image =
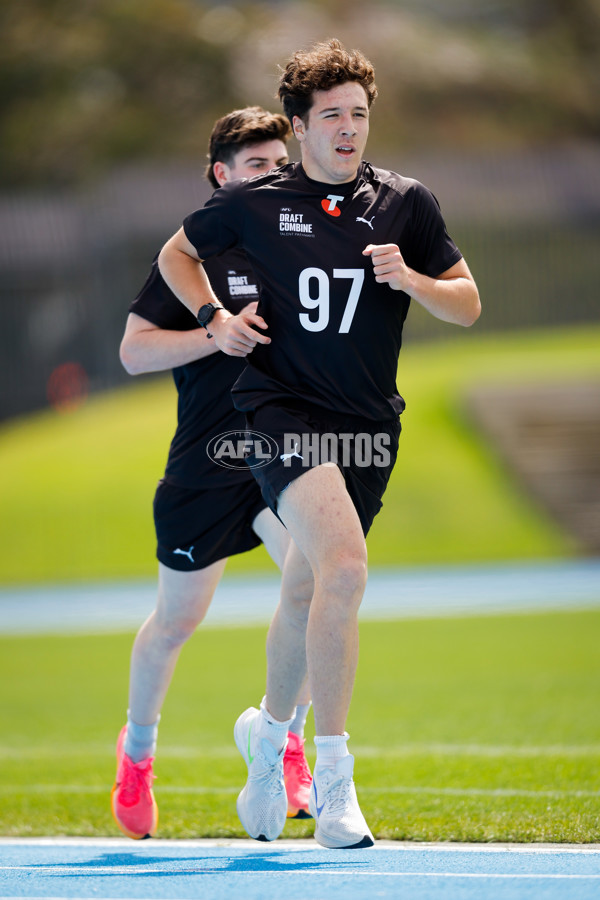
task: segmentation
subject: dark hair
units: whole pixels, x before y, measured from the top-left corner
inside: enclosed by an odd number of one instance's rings
[[[285,113],[291,124],[295,115],[305,122],[313,102],[313,92],[318,91],[326,91],[338,85],[351,81],[359,83],[365,90],[369,108],[377,95],[377,90],[374,80],[374,67],[364,55],[358,50],[347,51],[338,39],[330,40],[316,44],[309,50],[296,52],[282,71],[277,97],[282,101]]]
[[[291,136],[291,128],[284,115],[271,113],[258,106],[255,106],[233,111],[215,122],[209,141],[208,156],[209,161],[204,174],[215,189],[219,186],[213,171],[214,164],[219,161],[231,166],[235,154],[249,146],[271,140],[280,140],[286,143]]]

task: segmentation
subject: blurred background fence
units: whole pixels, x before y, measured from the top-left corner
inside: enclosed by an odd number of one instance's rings
[[[597,321],[600,259],[600,0],[379,0],[368,4],[350,0],[209,3],[198,0],[27,0],[5,0],[0,11],[3,45],[0,61],[0,344],[0,420],[38,409],[69,395],[114,387],[127,380],[117,357],[128,306],[142,284],[154,254],[192,208],[202,204],[210,192],[202,174],[207,136],[216,117],[251,102],[276,110],[277,68],[294,49],[335,34],[349,46],[359,46],[375,63],[380,93],[373,110],[368,159],[421,180],[437,194],[450,229],[466,257],[480,286],[485,310],[478,331]],[[451,332],[416,308],[409,317],[406,336],[417,340]]]
[[[4,236],[0,249],[0,351],[3,362],[0,377],[0,417],[5,418],[40,408],[72,391],[108,389],[128,380],[118,360],[118,348],[129,304],[143,283],[153,256],[190,210],[202,204],[210,193],[199,164],[181,164],[164,167],[131,166],[117,170],[90,188],[0,197],[0,226]],[[438,196],[451,232],[475,274],[485,305],[478,331],[598,321],[600,270],[600,145],[567,145],[534,151],[407,155],[375,161],[424,181]],[[407,340],[448,336],[453,332],[414,305],[408,320]]]

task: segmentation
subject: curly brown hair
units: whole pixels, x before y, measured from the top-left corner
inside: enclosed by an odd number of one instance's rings
[[[219,161],[231,166],[236,154],[250,146],[271,140],[280,140],[285,143],[291,138],[291,127],[284,115],[268,112],[258,105],[233,111],[216,121],[210,136],[207,156],[209,161],[205,171],[205,176],[216,190],[219,186],[213,171],[214,164]]]
[[[305,122],[313,102],[313,92],[318,91],[326,91],[338,85],[351,81],[359,83],[365,90],[369,108],[377,95],[377,88],[374,81],[374,67],[366,57],[358,50],[347,51],[340,41],[335,38],[315,44],[308,51],[296,51],[282,71],[277,97],[282,101],[285,113],[291,124],[295,115]]]

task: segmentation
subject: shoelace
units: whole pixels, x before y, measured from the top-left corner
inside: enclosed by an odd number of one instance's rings
[[[257,751],[255,755],[255,760],[259,760],[264,767],[260,769],[256,768],[249,773],[249,780],[264,783],[264,787],[269,796],[273,798],[281,794],[282,788],[281,768],[279,762],[272,763],[268,762],[262,751]]]
[[[124,806],[132,805],[138,801],[141,793],[150,793],[155,776],[152,771],[152,758],[137,764],[126,764],[123,768],[123,779],[121,783],[119,792],[120,799]]]
[[[341,812],[345,809],[349,798],[349,794],[352,781],[351,779],[341,777],[326,788],[325,803],[328,812],[333,814]]]
[[[285,761],[287,761],[295,766],[299,770],[298,775],[298,779],[300,783],[308,786],[312,783],[312,777],[301,746],[297,749],[288,748],[286,751]]]

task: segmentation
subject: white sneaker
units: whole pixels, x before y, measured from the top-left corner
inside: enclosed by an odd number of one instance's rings
[[[283,764],[285,745],[279,753],[267,739],[257,737],[256,733],[261,713],[257,708],[248,708],[238,719],[234,727],[234,736],[235,742],[248,767],[248,781],[236,800],[237,812],[243,827],[252,838],[263,841],[274,841],[282,833],[287,817],[287,798],[284,781]]]
[[[309,800],[309,810],[316,823],[315,838],[322,846],[333,849],[364,848],[374,845],[374,839],[361,812],[358,802],[353,777],[354,756],[348,755],[337,762],[335,769],[323,768],[315,769]]]

